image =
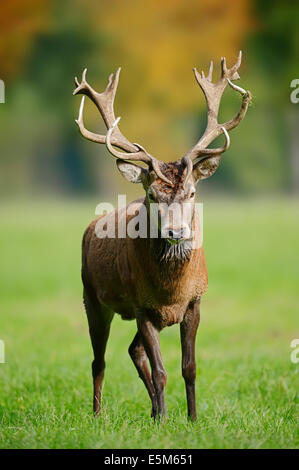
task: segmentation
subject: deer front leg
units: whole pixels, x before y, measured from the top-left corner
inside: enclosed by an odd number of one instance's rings
[[[148,319],[142,316],[137,316],[137,322],[138,330],[141,336],[143,344],[151,365],[152,373],[152,379],[156,395],[159,416],[166,416],[167,414],[164,398],[164,390],[167,379],[167,375],[163,365],[160,348],[158,331]],[[156,420],[156,414],[154,409],[154,414],[153,416]]]
[[[136,368],[140,378],[141,378],[145,385],[151,400],[152,404],[152,417],[156,416],[157,412],[157,404],[156,395],[153,383],[151,377],[147,362],[147,356],[142,342],[140,333],[137,332],[129,348],[129,353],[132,360]]]
[[[200,300],[192,306],[189,306],[187,310],[184,318],[180,326],[182,354],[182,374],[185,381],[186,393],[187,397],[188,417],[192,420],[196,420],[197,416],[196,409],[195,386],[196,373],[195,346],[196,335],[200,319]]]

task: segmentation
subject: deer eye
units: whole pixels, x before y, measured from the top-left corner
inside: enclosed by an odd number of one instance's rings
[[[190,199],[194,198],[195,194],[195,191],[192,191],[190,194]]]

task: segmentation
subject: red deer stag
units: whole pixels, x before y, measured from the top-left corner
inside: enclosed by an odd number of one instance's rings
[[[251,93],[231,83],[239,77],[238,70],[241,63],[241,52],[232,68],[227,68],[225,58],[221,58],[221,77],[216,83],[212,82],[213,65],[212,61],[207,77],[194,69],[195,77],[205,96],[207,107],[207,125],[203,136],[184,157],[174,162],[165,163],[156,159],[140,145],[131,143],[120,131],[113,107],[120,71],[110,75],[108,85],[104,93],[97,93],[86,80],[86,68],[80,84],[76,77],[74,95],[82,94],[88,96],[98,108],[108,130],[107,135],[94,134],[85,128],[83,120],[84,95],[82,99],[77,124],[83,137],[97,143],[105,144],[112,155],[117,158],[117,166],[122,175],[131,183],[142,183],[146,196],[135,201],[125,208],[108,213],[91,222],[84,234],[82,249],[82,277],[84,289],[84,299],[94,356],[92,370],[94,390],[93,407],[95,415],[99,414],[101,407],[101,394],[105,365],[105,351],[114,312],[120,314],[123,319],[136,319],[137,332],[129,348],[129,353],[141,379],[144,383],[151,400],[153,417],[166,415],[164,392],[167,377],[162,360],[159,341],[159,330],[176,323],[180,324],[182,356],[182,373],[186,388],[188,416],[196,420],[195,382],[196,373],[195,352],[195,340],[200,317],[200,299],[207,289],[207,271],[203,247],[194,243],[200,235],[199,217],[194,207],[196,183],[213,175],[220,163],[222,153],[228,148],[230,141],[228,132],[237,126],[245,116],[251,97]],[[151,237],[148,231],[145,237],[117,236],[118,221],[124,219],[126,228],[135,213],[142,209],[149,220],[154,202],[157,209],[157,237]],[[234,118],[224,123],[217,122],[220,102],[227,84],[242,96],[241,108]],[[97,223],[101,220],[115,225],[116,234],[114,238],[97,236]],[[185,204],[189,208],[179,222],[176,217],[170,218],[170,206],[174,203],[181,207]],[[225,138],[225,146],[218,148],[206,148],[209,144],[222,134]],[[146,168],[128,161],[147,163]],[[150,373],[147,358],[151,367]]]

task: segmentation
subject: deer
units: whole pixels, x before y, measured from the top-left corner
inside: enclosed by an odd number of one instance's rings
[[[83,137],[92,142],[105,145],[110,153],[115,157],[118,170],[128,182],[141,184],[145,192],[144,196],[121,208],[99,216],[89,224],[84,234],[82,244],[82,272],[83,296],[94,357],[92,364],[93,390],[93,411],[95,416],[100,415],[105,362],[105,354],[111,323],[116,312],[123,320],[136,320],[137,332],[128,350],[134,365],[147,390],[151,403],[151,416],[156,420],[167,416],[164,394],[167,378],[161,355],[159,333],[163,328],[176,324],[180,324],[181,356],[182,374],[185,384],[188,418],[197,420],[195,389],[196,373],[195,342],[200,319],[200,302],[208,287],[208,276],[203,245],[197,242],[201,232],[201,226],[195,206],[196,187],[197,183],[213,175],[219,166],[222,155],[230,146],[229,132],[242,122],[252,98],[251,93],[232,82],[240,78],[238,71],[242,56],[241,50],[235,64],[228,68],[225,57],[221,58],[221,75],[217,82],[213,82],[213,60],[207,75],[193,68],[196,80],[204,95],[207,108],[207,124],[203,134],[195,145],[180,159],[170,162],[158,160],[139,144],[130,142],[121,132],[114,111],[114,102],[119,80],[120,68],[110,76],[105,92],[99,93],[92,88],[86,79],[87,68],[83,72],[81,82],[75,77],[75,88],[73,95],[83,95],[76,122]],[[98,237],[96,228],[98,223],[104,220],[118,226],[118,221],[122,219],[127,227],[135,213],[142,208],[149,220],[153,204],[158,209],[158,237],[150,237],[148,232],[146,237],[117,236],[117,227],[115,237]],[[242,101],[238,113],[230,120],[224,123],[218,123],[219,107],[223,93],[228,86],[241,96]],[[83,114],[85,97],[89,98],[98,108],[107,129],[106,135],[92,133],[84,125]],[[175,203],[180,207],[188,205],[187,214],[180,218],[169,216],[171,203]],[[224,146],[217,148],[207,148],[221,134],[225,139]]]

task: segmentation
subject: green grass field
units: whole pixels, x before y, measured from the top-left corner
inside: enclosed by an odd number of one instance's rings
[[[108,345],[102,416],[96,420],[92,417],[91,349],[85,315],[81,301],[80,248],[83,230],[92,218],[97,201],[69,202],[2,203],[0,226],[0,296],[1,302],[0,337],[5,343],[5,363],[0,365],[0,448],[293,448],[299,446],[298,406],[299,365],[290,361],[290,340],[299,337],[298,311],[299,307],[299,222],[298,201],[291,200],[220,202],[206,200],[204,207],[204,242],[209,272],[209,289],[202,301],[201,320],[197,342],[197,386],[198,422],[187,422],[184,385],[180,370],[179,326],[175,325],[161,332],[161,347],[168,378],[166,397],[169,416],[167,422],[153,423],[150,417],[150,404],[146,391],[131,362],[127,350],[136,330],[135,322],[125,322],[115,317]]]

